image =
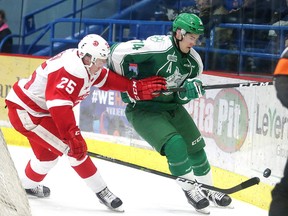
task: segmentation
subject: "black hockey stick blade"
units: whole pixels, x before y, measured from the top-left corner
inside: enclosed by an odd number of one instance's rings
[[[254,82],[238,83],[222,84],[213,85],[209,85],[205,86],[204,84],[203,88],[206,90],[215,89],[230,88],[245,87],[261,86],[264,86],[273,85],[273,81],[268,81],[266,82]]]
[[[273,81],[268,81],[266,82],[254,82],[236,83],[221,84],[211,85],[205,85],[201,86],[206,90],[217,89],[231,88],[246,87],[260,86],[264,86],[273,85]],[[187,90],[183,87],[174,87],[176,88],[172,88],[165,90],[158,91],[154,92],[157,94],[159,93],[172,92],[184,92]]]
[[[257,177],[253,177],[233,187],[225,189],[217,190],[223,193],[230,194],[243,190],[252,186],[260,183],[260,179]],[[211,190],[213,190],[212,188]]]
[[[176,180],[177,179],[187,183],[188,184],[193,184],[197,182],[175,176],[162,172],[152,169],[148,168],[138,165],[127,162],[113,158],[102,155],[92,152],[88,152],[88,155],[97,158],[104,160],[122,165],[140,170],[150,173]],[[260,180],[258,177],[253,177],[233,187],[225,189],[219,188],[214,186],[208,185],[198,182],[198,184],[201,184],[203,188],[220,192],[227,194],[231,194],[242,190],[250,187],[254,185],[259,184]]]

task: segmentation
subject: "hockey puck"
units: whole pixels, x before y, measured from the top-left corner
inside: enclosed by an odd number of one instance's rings
[[[263,173],[263,175],[266,179],[267,178],[271,175],[271,170],[268,168],[266,168]]]

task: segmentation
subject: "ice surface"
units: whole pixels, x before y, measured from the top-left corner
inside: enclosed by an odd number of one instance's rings
[[[65,156],[60,159],[58,163],[49,173],[43,182],[43,184],[51,188],[51,196],[45,199],[31,198],[29,200],[33,216],[86,216],[123,214],[123,216],[175,216],[173,215],[182,216],[203,215],[195,211],[187,202],[183,192],[177,184],[173,180],[124,166],[94,158],[93,160],[105,181],[112,192],[121,198],[124,203],[125,213],[118,213],[107,209],[104,205],[100,204],[96,196],[86,185],[69,165],[67,158]],[[267,211],[234,199],[233,201],[234,209],[222,209],[214,207],[210,208],[210,215],[217,216],[268,216]],[[27,162],[32,154],[31,149],[19,147],[11,146],[9,148],[10,152],[20,176],[22,175]]]

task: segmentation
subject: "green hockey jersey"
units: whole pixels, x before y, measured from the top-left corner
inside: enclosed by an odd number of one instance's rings
[[[194,78],[200,75],[203,70],[203,63],[198,53],[192,48],[190,49],[190,53],[184,55],[177,47],[172,36],[160,35],[149,36],[146,40],[133,40],[114,44],[111,48],[111,53],[108,62],[108,67],[123,76],[136,79],[141,79],[156,75],[161,76],[166,78],[167,88],[180,87],[187,78]],[[145,107],[148,106],[154,109],[156,104],[158,108],[169,109],[179,102],[175,99],[175,93],[170,92],[162,94],[158,97],[154,97],[152,101],[137,101],[137,105]],[[124,102],[131,103],[136,103],[136,101],[131,100],[126,93],[122,93],[122,98]]]

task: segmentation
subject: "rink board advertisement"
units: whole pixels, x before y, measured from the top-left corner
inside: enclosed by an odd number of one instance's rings
[[[31,56],[21,56],[15,55],[12,56],[0,55],[0,72],[1,76],[0,83],[0,107],[1,105],[0,114],[0,119],[3,120],[8,120],[7,114],[6,110],[4,110],[5,103],[4,101],[9,91],[15,82],[21,78],[28,77],[29,77],[38,66],[42,61],[43,63],[43,58],[31,58]]]
[[[206,142],[206,151],[212,167],[213,176],[216,186],[226,188],[255,176],[261,176],[265,168],[270,168],[273,174],[268,178],[261,178],[260,186],[252,188],[251,192],[246,191],[235,194],[235,198],[251,203],[265,209],[269,208],[271,188],[279,179],[282,175],[284,165],[286,161],[288,152],[287,141],[287,111],[280,103],[276,97],[274,86],[236,88],[207,90],[205,96],[189,103],[185,107],[199,128]],[[77,121],[87,142],[88,148],[93,151],[125,161],[133,163],[164,172],[169,172],[166,160],[153,150],[133,129],[125,117],[125,105],[122,101],[119,92],[111,91],[102,91],[96,88],[92,88],[89,97],[74,109]],[[27,139],[16,132],[8,123],[7,112],[4,108],[4,100],[14,82],[23,77],[28,77],[44,59],[25,56],[8,56],[0,55],[0,69],[4,79],[1,79],[0,118],[1,129],[7,143],[22,146],[29,146]],[[249,82],[248,80],[218,76],[219,72],[212,75],[204,75],[202,79],[205,85],[209,85],[230,83]]]
[[[256,86],[245,88],[229,88],[223,89],[207,90],[205,96],[199,99],[191,101],[185,107],[194,120],[201,132],[206,142],[206,149],[211,165],[246,176],[253,176],[262,172],[268,167],[273,170],[272,176],[279,178],[282,174],[288,151],[287,140],[287,111],[276,98],[276,94],[273,86]],[[151,147],[138,136],[125,117],[125,104],[121,100],[120,93],[112,91],[104,91],[94,88],[88,98],[80,104],[80,126],[82,130],[99,134],[127,138],[128,145],[135,145],[134,140],[139,140],[138,146],[145,148]],[[225,79],[213,76],[204,75],[203,78],[204,83],[215,84],[222,82],[246,82],[248,81],[229,78]]]
[[[125,116],[125,111],[126,103],[122,102],[120,92],[114,91],[102,91],[92,86],[90,95],[83,101],[81,103],[80,108],[79,125],[82,131],[90,132],[118,137],[123,137],[132,139],[136,139],[140,140],[141,138],[135,131],[131,126]]]
[[[252,176],[263,172],[267,167],[273,170],[273,177],[281,177],[287,158],[287,137],[288,131],[287,124],[287,111],[276,98],[276,93],[273,85],[263,87],[254,87],[233,89],[209,90],[203,98],[193,101],[186,105],[186,108],[195,121],[203,135],[206,141],[206,148],[209,160],[214,166],[223,168],[230,171],[244,175]]]

